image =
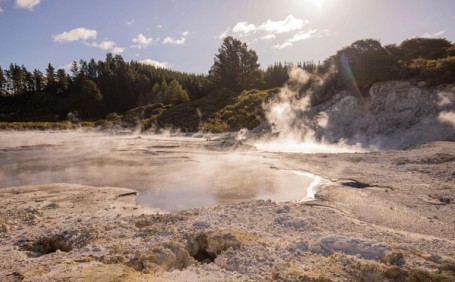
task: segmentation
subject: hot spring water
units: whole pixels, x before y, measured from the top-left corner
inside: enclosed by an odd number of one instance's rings
[[[255,151],[241,152],[209,151],[205,147],[208,143],[205,138],[151,136],[113,136],[89,132],[2,132],[0,136],[0,187],[7,187],[53,183],[74,183],[95,186],[125,187],[139,190],[139,195],[137,200],[140,204],[172,211],[176,210],[259,199],[280,201],[287,200],[297,200],[314,197],[314,187],[318,184],[319,178],[298,170],[280,170],[280,161]]]

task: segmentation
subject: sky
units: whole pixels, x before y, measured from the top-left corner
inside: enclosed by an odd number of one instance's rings
[[[127,61],[132,60],[180,71],[207,74],[224,37],[230,35],[244,42],[257,53],[262,69],[276,62],[323,61],[340,49],[360,39],[371,38],[379,40],[383,45],[400,42],[413,37],[445,38],[455,43],[455,0],[6,0],[0,0],[0,65],[5,69],[12,63],[26,66],[28,70],[39,69],[43,71],[49,62],[56,68],[68,68],[74,60],[104,60],[107,52],[119,54]]]

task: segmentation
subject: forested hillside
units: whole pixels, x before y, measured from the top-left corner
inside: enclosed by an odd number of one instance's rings
[[[120,55],[113,56],[109,53],[104,61],[96,61],[92,59],[88,62],[81,60],[72,64],[70,75],[63,69],[56,70],[50,63],[47,67],[45,75],[38,70],[30,72],[23,66],[12,64],[5,71],[1,71],[0,84],[1,94],[1,120],[61,120],[66,119],[69,112],[77,111],[80,118],[86,119],[101,118],[112,112],[122,113],[141,105],[151,103],[177,103],[199,98],[205,95],[204,89],[207,79],[205,75],[188,74],[147,65],[133,61],[126,63]]]
[[[302,68],[309,74],[309,81],[299,89],[301,95],[311,95],[311,105],[317,105],[327,101],[340,90],[347,90],[357,95],[366,96],[371,85],[376,82],[392,80],[406,80],[415,83],[423,81],[428,85],[455,83],[455,45],[445,39],[413,38],[397,44],[382,46],[379,41],[372,39],[359,40],[340,50],[323,62],[277,63],[264,69],[260,68],[256,52],[240,41],[231,37],[226,37],[214,58],[214,63],[207,74],[192,74],[160,68],[134,61],[127,62],[119,55],[107,54],[105,60],[75,61],[69,71],[57,69],[49,63],[44,74],[38,70],[29,71],[25,66],[12,63],[4,70],[0,68],[0,122],[27,121],[65,121],[102,120],[98,125],[140,126],[144,129],[172,127],[188,131],[228,131],[243,128],[253,128],[259,124],[263,115],[261,103],[276,92],[275,88],[280,87],[289,79],[288,72],[290,68]]]

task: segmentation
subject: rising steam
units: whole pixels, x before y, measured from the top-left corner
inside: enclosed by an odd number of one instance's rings
[[[327,102],[311,108],[310,100],[312,92],[301,93],[300,88],[307,83],[310,78],[318,84],[324,84],[325,77],[315,77],[301,69],[294,68],[289,71],[290,79],[274,98],[264,103],[263,107],[267,121],[271,129],[270,134],[262,138],[254,144],[258,150],[269,151],[314,153],[340,153],[403,148],[411,145],[440,140],[448,140],[455,141],[455,87],[450,85],[433,88],[414,85],[410,82],[396,81],[377,83],[372,86],[368,94],[363,96],[355,91],[340,91]]]
[[[315,125],[322,128],[327,126],[328,120],[327,114],[323,112],[313,118],[309,116],[310,108],[310,95],[301,95],[299,92],[300,87],[308,82],[312,75],[299,68],[292,68],[289,72],[289,80],[275,98],[263,104],[266,118],[271,127],[271,135],[263,138],[255,144],[256,148],[263,151],[318,153],[325,152],[330,153],[353,152],[364,151],[360,146],[344,144],[343,140],[333,144],[327,142],[323,139],[316,138]]]

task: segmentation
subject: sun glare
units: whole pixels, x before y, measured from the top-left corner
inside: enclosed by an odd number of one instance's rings
[[[311,0],[317,8],[321,8],[323,7],[325,3],[324,2],[326,1],[322,0]]]
[[[329,0],[295,0],[292,2],[295,7],[303,8],[307,10],[311,10],[316,12],[319,11],[323,10],[329,5],[331,1]]]
[[[328,0],[310,0],[316,8],[320,9],[324,8],[327,4]]]

